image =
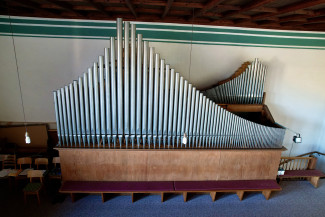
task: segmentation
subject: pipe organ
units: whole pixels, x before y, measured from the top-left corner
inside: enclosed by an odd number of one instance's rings
[[[148,41],[143,41],[141,33],[136,35],[136,26],[127,22],[122,23],[122,19],[117,19],[117,38],[110,38],[110,47],[104,49],[104,55],[99,57],[97,62],[80,77],[68,85],[53,92],[58,136],[60,147],[73,147],[80,148],[91,147],[95,148],[162,149],[230,149],[281,148],[285,132],[283,128],[265,126],[244,119],[226,110],[216,103],[261,103],[266,71],[266,67],[256,60],[239,76],[229,82],[203,92],[199,91],[188,81],[166,63],[149,45]],[[183,144],[182,140],[185,135],[188,143]]]
[[[257,58],[252,63],[247,66],[244,71],[230,80],[226,82],[208,89],[204,91],[205,95],[216,103],[225,104],[262,104],[264,88],[265,79],[266,75],[267,67],[262,64]]]

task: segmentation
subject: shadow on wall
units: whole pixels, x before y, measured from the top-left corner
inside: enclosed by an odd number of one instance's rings
[[[318,146],[317,148],[319,152],[325,153],[325,119],[323,116],[323,124],[321,128],[321,131],[320,136],[318,142]],[[325,156],[321,155],[321,156],[316,155],[316,156],[318,159],[317,165],[317,169],[320,169],[321,171],[325,171]]]
[[[269,98],[269,102],[270,101],[274,102],[274,98],[270,98],[273,96],[273,97],[275,96],[271,93],[274,93],[276,89],[279,85],[280,84],[284,82],[284,78],[286,70],[285,69],[285,64],[282,60],[275,56],[271,59],[271,60],[266,62],[262,60],[261,60],[263,64],[267,66],[267,70],[265,83],[264,92],[268,93],[267,94],[267,98]]]
[[[274,118],[276,122],[290,129],[286,131],[285,137],[283,142],[283,146],[287,148],[287,151],[283,152],[282,155],[287,156],[294,156],[302,154],[313,151],[321,151],[320,147],[315,144],[315,140],[314,135],[318,135],[321,134],[321,126],[316,122],[296,113],[290,112],[291,110],[284,106],[279,104],[271,104],[272,109],[270,109],[272,114],[278,114]],[[302,143],[293,143],[293,137],[296,133],[301,134],[302,139]],[[291,154],[289,153],[291,149]]]

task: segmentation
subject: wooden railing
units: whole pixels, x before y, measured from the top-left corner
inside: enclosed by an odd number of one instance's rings
[[[281,157],[280,163],[279,167],[285,170],[300,170],[313,169],[315,168],[314,161],[314,160],[318,158],[310,157]]]

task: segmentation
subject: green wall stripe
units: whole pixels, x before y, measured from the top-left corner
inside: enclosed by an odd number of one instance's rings
[[[250,44],[232,43],[212,42],[193,42],[193,44],[210,45],[214,45],[235,46],[256,47],[268,47],[281,48],[302,49],[313,49],[324,50],[325,48],[319,47],[310,47],[304,46],[300,47],[296,46],[278,46],[266,45]],[[58,36],[60,35],[52,36],[43,36],[28,34],[14,34],[15,37],[25,37],[46,38],[55,38],[72,39],[76,39],[105,40],[109,40],[109,37],[94,37],[66,36]],[[150,42],[165,42],[172,43],[189,44],[190,42],[191,41],[173,40],[161,40],[157,39],[143,38],[146,40]],[[0,36],[11,36],[11,33],[0,33]]]
[[[83,26],[95,26],[112,27],[116,27],[116,25],[115,21],[109,21],[101,22],[97,21],[95,22],[91,22],[79,20],[77,21],[71,20],[65,19],[67,20],[51,19],[34,19],[26,18],[22,19],[20,18],[16,18],[12,17],[11,20],[12,23],[31,24],[35,24],[54,25],[65,25],[70,26],[68,25]],[[0,22],[10,22],[10,20],[8,17],[0,16]]]
[[[215,27],[193,26],[193,38],[192,35],[192,25],[170,24],[165,24],[141,23],[137,23],[137,33],[143,34],[143,38],[149,38],[149,41],[156,41],[178,43],[191,43],[191,39],[196,44],[218,44],[234,46],[272,47],[291,48],[296,48],[321,49],[325,49],[325,33],[311,32],[265,30],[263,29],[255,29],[228,27]],[[11,17],[13,31],[15,36],[24,37],[66,38],[93,39],[102,39],[107,40],[110,36],[116,37],[115,21],[94,21],[72,20],[51,19],[22,17]],[[10,22],[7,16],[0,16],[0,36],[11,35]]]
[[[232,28],[214,27],[201,27],[193,26],[193,31],[204,31],[208,32],[233,33],[253,34],[257,34],[262,36],[265,35],[282,36],[286,36],[307,37],[325,37],[325,33],[311,32],[297,32],[291,31],[293,32],[288,32],[272,30],[264,30],[249,29],[247,28],[245,29],[233,27]],[[162,25],[156,24],[158,25],[146,24],[137,24],[137,28],[157,29],[170,30],[183,30],[192,31],[192,27],[190,26],[180,26],[166,25]]]

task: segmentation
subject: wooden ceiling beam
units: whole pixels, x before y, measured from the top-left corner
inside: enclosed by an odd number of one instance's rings
[[[236,14],[251,10],[264,6],[264,5],[272,2],[276,0],[262,0],[260,1],[253,1],[244,6],[241,7],[239,11],[232,11],[224,13],[223,17],[225,18],[234,16]]]
[[[279,25],[286,27],[284,26],[293,26],[291,27],[296,26],[300,26],[305,23],[307,22],[305,21],[287,21],[289,22],[284,22]]]
[[[201,8],[198,12],[194,13],[193,18],[194,18],[204,15],[204,13],[205,13],[215,7],[219,4],[223,2],[225,0],[211,0],[210,2],[206,4],[203,8]]]
[[[279,13],[287,13],[299,10],[304,9],[315,6],[321,4],[325,4],[325,0],[313,0],[305,1],[305,0],[303,1],[286,6],[283,7],[279,9]]]
[[[92,6],[86,5],[76,5],[78,6],[73,6],[74,11],[75,10],[90,11],[98,11],[98,9]]]
[[[308,24],[309,23],[301,25],[306,28],[321,29],[325,29],[325,23],[314,23]]]
[[[267,17],[276,16],[288,13],[293,12],[311,7],[321,4],[325,4],[325,0],[312,0],[308,1],[301,1],[297,3],[290,4],[290,5],[279,8],[277,13],[274,13],[260,14],[252,17],[253,20],[261,20]]]
[[[215,7],[218,8],[229,10],[233,10],[237,11],[241,9],[241,7],[232,5],[228,5],[220,4]]]
[[[153,1],[133,0],[132,3],[134,5],[139,5],[158,6],[165,7],[167,6],[167,2],[165,1]],[[204,6],[205,5],[201,3],[191,2],[173,2],[173,7],[188,8],[203,8]],[[119,4],[124,4],[124,1],[120,0],[93,0],[94,2],[98,3],[102,3]]]
[[[281,26],[278,22],[270,20],[264,20],[262,21],[257,21],[256,23],[260,26],[272,26],[281,27]]]
[[[72,5],[68,4],[69,3],[59,1],[51,0],[43,0],[49,3],[53,4],[62,8],[63,9],[72,13],[74,13],[79,16],[81,17],[85,17],[85,15],[73,9]]]
[[[325,16],[320,17],[308,18],[307,21],[309,23],[321,23],[325,22]]]
[[[161,19],[165,18],[168,13],[169,12],[174,1],[175,0],[168,0],[167,3],[167,4],[161,18],[163,18]]]
[[[45,14],[47,14],[52,16],[56,16],[59,14],[50,11],[48,10],[47,10],[40,8],[40,5],[36,3],[26,0],[5,0],[9,3],[13,2],[18,4],[24,7],[30,8],[34,10],[35,11]]]
[[[1,2],[0,9],[0,13],[2,13],[4,15],[22,14],[26,14],[30,13],[30,10],[26,7],[15,7],[9,6],[3,2]],[[13,2],[9,3],[12,4],[12,3]]]
[[[314,16],[325,16],[325,8],[321,9],[320,9],[312,11]]]
[[[234,25],[235,23],[234,21],[228,20],[223,20],[219,19],[217,20],[212,21],[208,24],[210,25],[214,25],[227,26]]]
[[[280,23],[292,21],[303,21],[307,22],[307,17],[308,16],[299,14],[296,14],[287,16],[283,17],[280,17],[279,20]]]
[[[131,12],[134,16],[136,19],[138,15],[137,14],[131,1],[132,0],[125,0],[125,2],[127,6]]]
[[[217,18],[221,17],[221,14],[220,13],[212,12],[206,12],[205,16],[208,17],[219,17]]]
[[[92,0],[87,0],[85,1],[91,5],[91,6],[95,8],[99,11],[103,13],[104,15],[109,16],[110,16],[108,12],[102,8],[105,8],[101,5],[97,3]]]
[[[237,26],[241,24],[248,24],[246,23],[257,25],[257,23],[253,21],[246,19],[242,19],[234,21],[234,24]]]
[[[249,11],[258,12],[263,12],[276,13],[277,11],[277,9],[276,8],[266,7],[257,7],[259,8],[254,8]]]

